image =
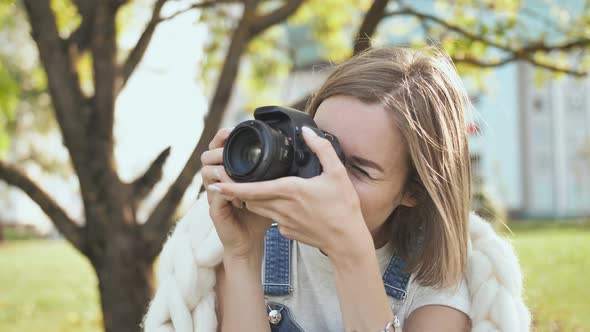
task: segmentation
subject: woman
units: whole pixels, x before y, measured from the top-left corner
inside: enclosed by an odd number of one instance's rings
[[[328,141],[303,128],[306,143],[318,157],[323,167],[322,175],[309,179],[290,177],[255,183],[233,183],[225,173],[222,163],[223,144],[230,130],[219,131],[202,157],[202,177],[207,190],[209,214],[223,247],[222,262],[216,269],[216,315],[221,331],[399,331],[400,324],[404,331],[466,331],[470,329],[472,298],[465,277],[468,255],[468,224],[471,199],[471,180],[464,114],[469,104],[466,93],[452,65],[444,56],[401,48],[382,48],[368,51],[337,66],[313,98],[307,110],[320,128],[337,136],[346,158],[343,165]],[[199,323],[193,316],[193,329]]]

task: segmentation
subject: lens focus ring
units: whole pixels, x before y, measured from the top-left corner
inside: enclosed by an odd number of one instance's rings
[[[290,142],[287,137],[280,130],[273,128],[266,123],[258,120],[253,120],[244,122],[236,127],[227,140],[224,149],[224,165],[229,176],[236,182],[250,182],[268,180],[288,175],[290,169],[293,163],[293,150]]]

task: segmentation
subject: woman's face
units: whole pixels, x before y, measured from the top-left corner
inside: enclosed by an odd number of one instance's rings
[[[408,173],[408,153],[399,131],[395,125],[392,116],[379,104],[366,104],[353,97],[345,96],[333,96],[323,101],[319,106],[314,119],[320,129],[327,131],[336,136],[345,155],[348,174],[355,188],[360,200],[363,217],[378,247],[382,245],[390,238],[384,225],[387,218],[398,205],[414,206],[414,202],[409,195],[403,193],[402,188]]]

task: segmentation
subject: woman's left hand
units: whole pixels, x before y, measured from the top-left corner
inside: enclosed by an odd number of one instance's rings
[[[248,210],[277,222],[279,230],[283,236],[316,247],[332,258],[332,254],[350,254],[344,250],[354,248],[353,243],[370,239],[370,235],[363,219],[359,198],[343,164],[329,141],[316,135],[310,128],[303,128],[305,142],[317,156],[324,171],[318,176],[308,179],[290,176],[268,181],[244,183],[217,183],[223,194],[242,200]]]

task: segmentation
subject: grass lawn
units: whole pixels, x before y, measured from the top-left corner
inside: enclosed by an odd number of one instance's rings
[[[102,326],[97,285],[97,280],[89,263],[68,244],[62,241],[24,240],[0,243],[0,331],[6,332],[69,331],[102,331]]]
[[[0,243],[0,331],[6,332],[21,331],[101,331],[101,324],[96,279],[88,262],[69,245],[61,241],[22,240]],[[590,287],[588,283],[590,272],[590,226],[554,226],[550,224],[512,223],[513,234],[506,234],[512,241],[519,255],[524,270],[527,300],[534,313],[537,331],[590,331]]]
[[[578,225],[555,226],[550,223],[539,224],[535,225],[527,222],[520,225],[513,223],[511,227],[514,233],[510,237],[519,256],[525,278],[524,282],[528,304],[534,315],[534,320],[538,331],[590,331],[590,286],[588,282],[590,278],[590,228],[588,224]]]

